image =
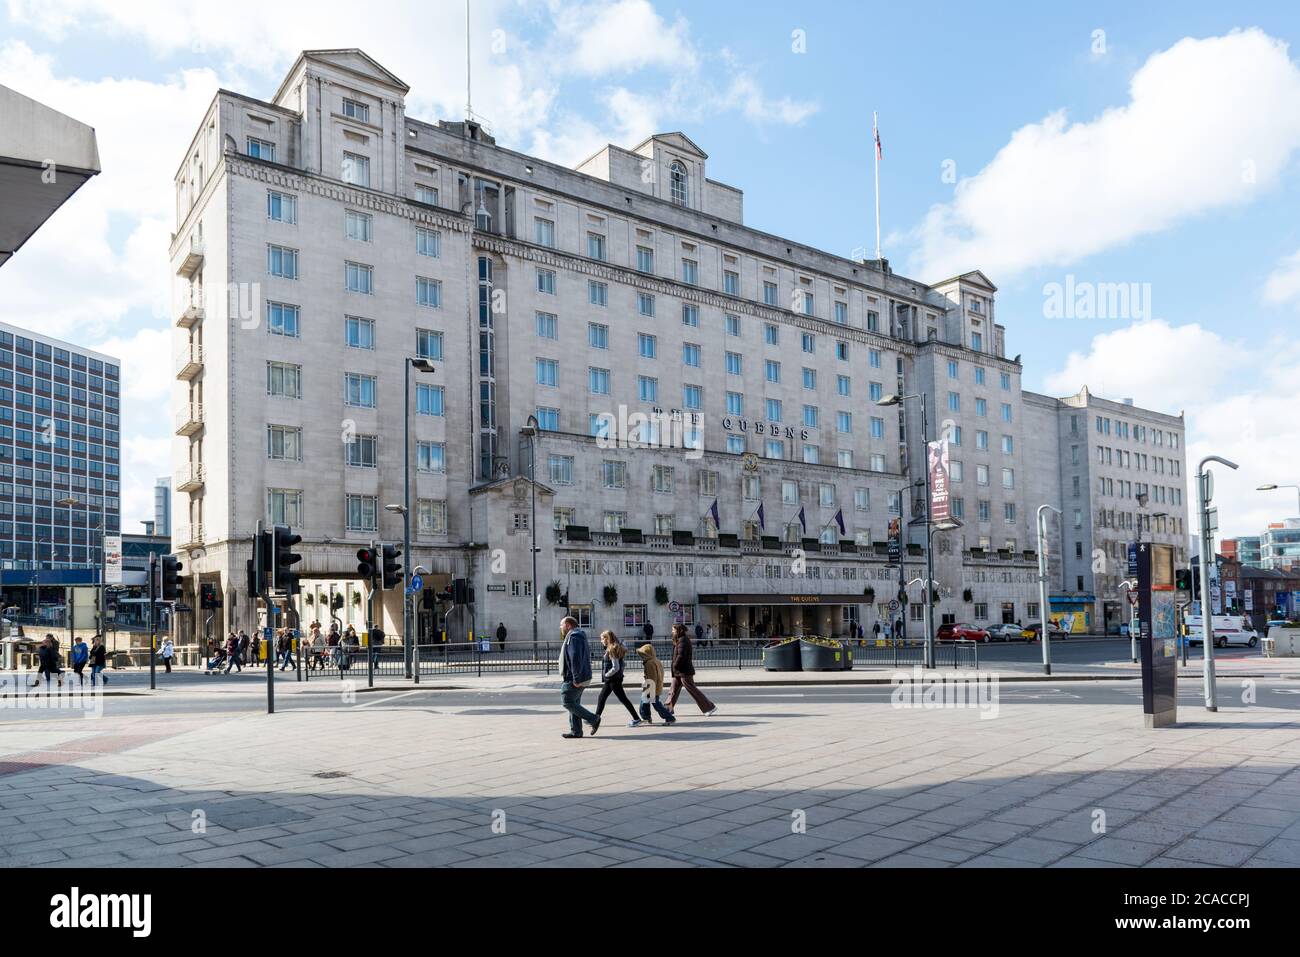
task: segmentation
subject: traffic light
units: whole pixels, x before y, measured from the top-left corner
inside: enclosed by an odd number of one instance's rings
[[[216,583],[209,582],[200,584],[200,609],[214,609],[220,607],[222,603],[218,588]]]
[[[452,600],[454,605],[465,605],[470,604],[468,582],[466,579],[454,579],[452,582]]]
[[[161,558],[161,601],[178,601],[182,598],[181,576],[182,564],[176,557],[164,554]]]
[[[377,549],[373,545],[358,549],[356,554],[358,559],[357,574],[365,581],[370,582],[373,586],[379,574],[380,562]]]
[[[402,585],[403,578],[402,567],[400,559],[402,554],[401,548],[392,544],[385,544],[382,548],[382,586],[385,590],[397,588]]]
[[[291,566],[301,561],[301,555],[292,552],[293,546],[301,542],[301,536],[293,533],[288,525],[276,525],[271,533],[273,544],[272,548],[273,556],[271,567],[271,586],[273,590],[289,595],[299,593],[298,574]]]
[[[1192,575],[1190,569],[1177,569],[1175,575],[1176,588],[1180,591],[1192,591]]]

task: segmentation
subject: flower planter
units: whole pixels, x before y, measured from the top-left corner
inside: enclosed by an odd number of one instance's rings
[[[840,642],[821,639],[813,641],[800,638],[799,642],[801,665],[803,671],[836,671],[844,669],[844,648]]]
[[[848,641],[842,641],[842,667],[844,671],[852,670],[853,666],[853,651],[854,647],[852,642]]]
[[[768,671],[788,672],[801,670],[801,661],[800,642],[792,640],[765,646],[762,653],[763,668]]]

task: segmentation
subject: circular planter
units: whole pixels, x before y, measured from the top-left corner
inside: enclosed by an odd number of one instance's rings
[[[834,646],[818,644],[800,639],[799,643],[801,663],[803,671],[836,671],[844,669],[844,653],[843,646],[838,643]]]
[[[773,671],[788,672],[801,670],[801,656],[800,647],[803,642],[792,641],[766,646],[763,650],[763,666],[766,671]]]

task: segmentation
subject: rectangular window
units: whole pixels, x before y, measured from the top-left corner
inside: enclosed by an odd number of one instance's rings
[[[369,122],[369,106],[363,103],[345,97],[342,101],[342,115],[363,122]]]
[[[653,492],[659,493],[672,494],[674,490],[674,481],[675,471],[672,466],[655,465],[652,470],[651,488]]]
[[[682,281],[687,284],[698,285],[698,261],[683,258],[682,263]]]
[[[439,206],[439,194],[437,188],[419,184],[415,184],[415,197],[416,201],[432,206]]]
[[[654,272],[654,252],[652,248],[644,246],[637,246],[636,252],[637,270],[643,273],[650,274]]]
[[[817,387],[817,381],[816,370],[804,367],[802,371],[803,388],[806,390],[815,391]]]
[[[559,485],[572,485],[574,481],[574,456],[550,455],[548,459],[548,473],[551,484]]]
[[[445,415],[444,398],[444,387],[440,385],[418,384],[416,391],[416,413],[422,415],[441,416]]]
[[[377,467],[377,436],[371,435],[352,435],[351,440],[344,443],[346,464],[351,467],[373,468]]]
[[[779,329],[777,325],[768,323],[764,326],[764,338],[765,344],[774,346],[779,345]]]
[[[295,195],[269,190],[268,197],[267,215],[269,220],[291,225],[296,224],[297,200]]]
[[[345,404],[354,407],[372,408],[376,407],[376,380],[374,376],[351,373],[346,373],[345,378]]]
[[[267,516],[270,524],[287,524],[295,526],[302,524],[302,491],[286,489],[268,489],[267,498]]]
[[[724,273],[724,293],[733,296],[739,296],[739,274],[734,271],[726,270]]]
[[[341,172],[343,181],[350,184],[368,188],[370,184],[370,161],[368,157],[358,154],[344,152]]]
[[[537,290],[540,293],[552,295],[556,294],[556,273],[552,270],[539,268],[536,272]]]
[[[267,361],[267,395],[291,398],[301,398],[301,366],[293,364],[271,361]]]
[[[765,360],[765,378],[767,382],[779,383],[781,380],[781,362],[773,360]]]
[[[443,357],[443,336],[441,332],[426,330],[417,330],[417,357],[440,361]]]
[[[345,210],[345,237],[350,240],[365,242],[372,242],[373,217],[368,214],[350,210]]]
[[[439,535],[448,533],[448,516],[447,501],[441,500],[419,499],[418,504],[418,530],[420,534],[429,535]]]
[[[535,314],[536,328],[537,337],[554,340],[558,338],[557,318],[554,314],[539,312]]]
[[[538,407],[535,413],[539,423],[539,428],[544,431],[559,431],[560,425],[560,413],[558,409],[546,407]]]
[[[726,315],[725,320],[726,332],[728,336],[740,337],[740,321],[739,317],[732,315]]]
[[[605,460],[602,464],[602,473],[603,487],[610,489],[626,489],[626,463],[618,461]]]
[[[688,384],[683,386],[683,398],[684,408],[690,410],[697,411],[702,409],[702,386]]]
[[[417,242],[417,254],[431,258],[439,258],[441,249],[440,233],[436,230],[418,226],[416,230]]]
[[[416,301],[418,305],[433,308],[441,308],[441,281],[422,277],[417,277]]]
[[[836,301],[834,305],[834,318],[837,323],[842,325],[846,325],[848,321],[848,308],[847,303]]]
[[[373,294],[373,266],[352,262],[345,262],[345,289],[350,292],[368,295]]]
[[[655,336],[643,333],[638,333],[638,348],[640,357],[650,359],[656,358],[657,352],[657,340]]]
[[[602,261],[606,261],[606,236],[596,233],[588,233],[587,239],[588,253],[588,257],[597,260]]]
[[[267,455],[269,459],[283,461],[302,461],[302,430],[298,427],[267,425]]]
[[[418,471],[442,473],[446,471],[445,448],[444,443],[424,442],[417,443],[416,467]]]
[[[841,375],[837,375],[837,392],[839,396],[848,397],[851,395],[851,381],[849,376]]]
[[[778,287],[776,282],[764,281],[763,286],[763,300],[766,305],[775,306],[778,304]]]
[[[377,498],[373,496],[348,494],[345,499],[346,507],[346,526],[349,530],[360,531],[377,531]]]
[[[349,348],[374,350],[374,320],[354,317],[345,317],[345,330],[346,344]]]
[[[597,323],[588,323],[588,342],[590,347],[604,350],[608,350],[608,326]]]
[[[275,302],[267,302],[267,330],[269,334],[295,338],[299,336],[299,306]]]
[[[743,365],[743,359],[741,353],[727,352],[725,356],[725,369],[727,374],[739,376],[742,375]]]
[[[275,143],[251,137],[247,137],[247,155],[254,158],[275,162],[276,157]]]
[[[589,304],[605,307],[608,303],[608,288],[607,284],[593,280],[589,280]]]
[[[640,292],[637,296],[638,311],[640,315],[651,317],[655,316],[655,298],[653,294]]]
[[[558,360],[537,358],[535,362],[537,384],[552,387],[557,386],[558,374]]]
[[[727,414],[739,416],[743,414],[743,394],[735,392],[727,392],[726,397]]]
[[[638,376],[638,390],[639,400],[643,402],[653,402],[657,401],[657,378],[642,376]]]
[[[555,225],[553,221],[541,218],[536,218],[534,222],[535,229],[534,234],[535,241],[537,245],[554,248],[555,244]]]
[[[608,395],[610,391],[610,374],[608,369],[604,369],[592,367],[589,370],[589,391],[595,395]]]
[[[683,343],[683,364],[687,366],[696,367],[700,367],[701,363],[701,348],[698,344],[690,343]]]
[[[884,419],[872,416],[871,421],[871,437],[877,439],[883,439],[885,436],[885,428]]]
[[[298,250],[276,245],[268,244],[267,270],[269,275],[289,279],[298,279]]]
[[[683,304],[682,309],[682,322],[684,326],[699,327],[699,312],[697,306],[689,304]]]
[[[852,431],[852,417],[850,412],[840,411],[837,414],[837,431],[844,434],[850,434]]]

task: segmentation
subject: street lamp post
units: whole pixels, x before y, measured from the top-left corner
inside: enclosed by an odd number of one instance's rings
[[[931,525],[931,502],[932,494],[928,454],[929,450],[927,401],[925,392],[904,395],[890,394],[883,397],[876,403],[881,406],[891,406],[898,405],[909,399],[919,399],[920,406],[922,437],[922,461],[925,472],[925,507],[927,580],[933,582],[933,555],[932,542],[929,533]],[[933,617],[933,589],[927,585],[925,596],[926,629],[924,658],[926,668],[935,668]],[[900,566],[903,559],[900,552]]]
[[[1051,675],[1050,640],[1048,622],[1048,607],[1046,583],[1047,577],[1047,570],[1045,548],[1046,529],[1045,510],[1054,511],[1059,517],[1064,513],[1050,504],[1043,503],[1037,510],[1036,523],[1038,554],[1038,575],[1040,602],[1040,635],[1042,646],[1044,675]]]
[[[411,594],[410,589],[412,569],[410,526],[410,423],[411,417],[410,372],[412,368],[424,373],[432,374],[436,369],[427,358],[407,356],[404,362],[403,481],[403,500],[401,512],[403,519],[403,640],[406,678],[411,676],[413,649]]]
[[[530,511],[530,539],[532,607],[532,635],[534,659],[536,659],[538,648],[538,610],[539,602],[537,568],[536,523],[536,494],[535,445],[539,422],[535,415],[529,415],[525,427],[520,430],[520,434],[528,439],[529,445]]]
[[[1300,508],[1300,485],[1282,485],[1271,483],[1258,486],[1257,491],[1267,491],[1276,490],[1284,488],[1296,490],[1297,494],[1297,505],[1299,510]],[[1296,512],[1300,516],[1300,511]]]
[[[1213,493],[1212,474],[1205,469],[1208,462],[1217,462],[1234,470],[1238,469],[1238,465],[1220,456],[1211,455],[1201,459],[1197,469],[1197,486],[1201,541],[1199,573],[1201,578],[1203,647],[1203,687],[1206,709],[1213,712],[1217,711],[1213,641],[1213,610],[1210,593],[1209,565],[1214,559],[1213,531],[1210,527],[1210,503]]]

